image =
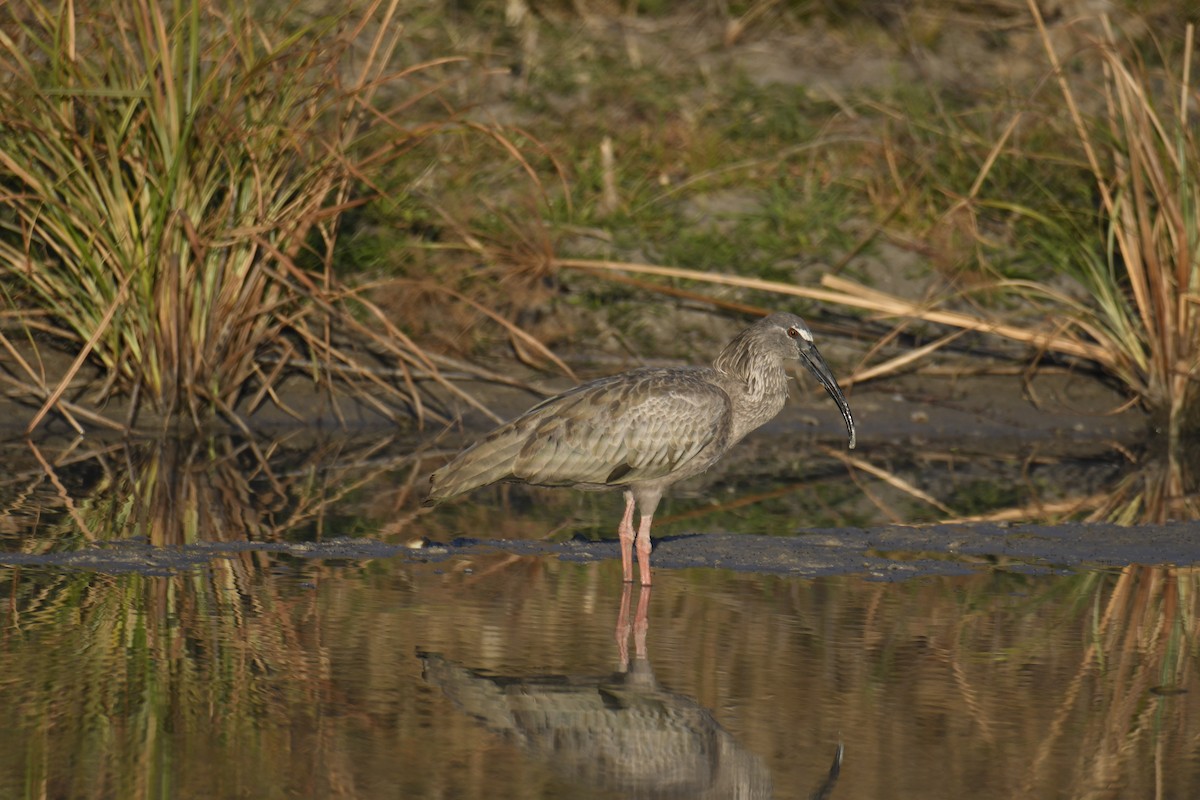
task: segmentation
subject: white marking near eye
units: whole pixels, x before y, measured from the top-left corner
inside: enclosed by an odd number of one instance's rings
[[[806,329],[798,327],[793,327],[792,330],[807,342],[812,343],[813,341],[813,337],[810,331]]]

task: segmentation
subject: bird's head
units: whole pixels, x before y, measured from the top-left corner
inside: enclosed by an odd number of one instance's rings
[[[816,377],[839,407],[847,428],[849,440],[849,449],[854,449],[856,442],[855,426],[849,406],[829,367],[815,345],[813,335],[806,323],[798,316],[786,313],[776,313],[762,319],[754,328],[760,328],[767,347],[782,358],[798,360]]]

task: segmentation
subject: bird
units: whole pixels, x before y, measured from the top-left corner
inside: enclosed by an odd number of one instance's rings
[[[781,311],[762,318],[736,335],[709,366],[646,367],[592,380],[542,402],[484,436],[430,476],[430,490],[422,504],[429,506],[500,481],[591,490],[621,489],[626,505],[618,529],[625,583],[633,582],[632,562],[635,543],[641,584],[650,585],[651,522],[664,491],[676,482],[705,472],[742,438],[778,415],[789,394],[784,362],[799,360],[835,400],[845,422],[851,450],[857,437],[849,405],[802,317]],[[641,514],[636,531],[633,524],[635,508]]]

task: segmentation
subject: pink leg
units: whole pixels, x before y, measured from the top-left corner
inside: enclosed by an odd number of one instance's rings
[[[632,566],[632,554],[635,536],[632,520],[634,512],[635,502],[632,493],[627,491],[625,495],[626,505],[623,517],[618,530],[622,559],[624,582],[633,583]]]
[[[651,586],[650,558],[651,546],[650,531],[652,515],[643,514],[640,519],[640,524],[637,536],[637,552],[639,569],[642,586]],[[628,574],[626,579],[630,580]]]

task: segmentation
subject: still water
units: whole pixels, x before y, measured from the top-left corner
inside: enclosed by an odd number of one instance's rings
[[[0,797],[91,798],[810,798],[1188,798],[1200,787],[1200,691],[1197,681],[1200,572],[1190,567],[1142,566],[1075,572],[979,567],[969,575],[877,582],[854,576],[808,579],[708,568],[657,571],[652,592],[622,586],[618,562],[574,563],[483,548],[391,549],[383,556],[326,543],[359,540],[406,545],[455,537],[605,535],[620,498],[559,492],[554,506],[501,491],[430,515],[416,511],[414,486],[426,469],[409,451],[373,445],[281,447],[210,441],[199,446],[45,446],[7,452],[0,531],[4,619],[0,632],[0,692],[9,720],[0,732]],[[713,522],[699,518],[700,501],[674,508],[682,530],[729,529],[727,500]],[[798,533],[794,514],[750,513],[740,519],[757,532]],[[798,487],[796,503],[829,507]],[[710,486],[704,494],[727,498],[728,486]]]

